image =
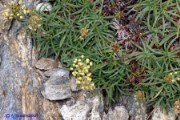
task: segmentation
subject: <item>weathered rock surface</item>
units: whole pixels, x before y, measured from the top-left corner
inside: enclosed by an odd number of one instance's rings
[[[61,109],[60,110],[61,113],[64,120],[86,120],[90,111],[91,108],[90,107],[88,104],[82,103],[77,102],[75,105],[71,106],[63,105]]]
[[[91,103],[92,105],[91,104],[92,107],[90,114],[90,118],[89,116],[88,120],[101,120],[102,119],[102,115],[104,111],[104,105],[102,97],[102,95],[98,95],[101,97],[95,96],[91,101],[93,102]]]
[[[13,114],[11,113],[18,114],[39,114],[37,118],[33,118],[33,120],[51,120],[56,119],[61,120],[59,112],[54,112],[58,106],[54,103],[49,101],[45,101],[40,92],[41,85],[42,81],[33,68],[32,63],[34,56],[36,56],[33,52],[32,40],[20,32],[22,26],[19,21],[8,21],[0,15],[0,56],[1,60],[0,69],[0,120],[6,120],[6,114]],[[32,8],[36,6],[37,0],[22,0],[28,7]],[[0,2],[0,8],[2,11],[2,3],[7,2],[4,0]],[[26,120],[29,118],[17,118],[17,120]]]
[[[161,111],[159,107],[155,107],[153,111],[152,120],[176,120],[175,113],[171,112],[163,111]]]
[[[146,108],[142,102],[137,102],[133,97],[125,96],[121,97],[118,105],[111,109],[107,113],[104,113],[104,106],[101,95],[96,96],[92,97],[85,96],[82,92],[78,92],[77,86],[74,81],[69,79],[69,71],[58,69],[59,65],[52,59],[45,63],[37,65],[36,66],[42,73],[44,77],[39,76],[33,66],[33,61],[36,61],[34,49],[32,45],[32,40],[25,35],[24,31],[20,32],[22,26],[19,21],[8,21],[4,19],[1,15],[2,11],[0,13],[0,80],[0,120],[6,120],[6,114],[12,114],[10,113],[21,114],[39,114],[38,118],[33,118],[33,120],[61,120],[61,113],[64,120],[128,120],[146,120],[147,116],[146,112]],[[170,112],[162,112],[159,108],[155,108],[152,115],[151,120],[177,120],[174,114]],[[22,0],[28,7],[33,8],[37,5],[40,0]],[[8,0],[2,0],[0,3],[0,10],[2,10],[2,4]],[[70,101],[69,99],[61,101],[51,101],[49,100],[54,100],[65,99],[70,97]],[[26,120],[29,118],[17,118],[17,120]],[[64,104],[61,107],[59,104],[61,102]],[[74,92],[79,95],[72,95],[72,94]],[[43,70],[48,70],[44,74]],[[44,97],[42,96],[41,92],[43,93]],[[45,62],[46,60],[42,61]]]
[[[124,106],[126,106],[126,108],[129,114],[129,116],[131,116],[129,120],[145,120],[147,116],[146,112],[146,108],[143,102],[140,102],[136,100],[133,96],[122,96],[120,99],[120,104]]]
[[[109,109],[108,114],[104,113],[103,120],[129,120],[129,115],[127,109],[123,106],[117,106],[113,109],[115,110]]]
[[[51,70],[55,68],[61,68],[62,66],[60,62],[58,61],[53,60],[55,59],[47,58],[42,58],[38,60],[35,65],[36,68],[42,70]]]
[[[102,114],[104,111],[104,107],[103,102],[101,97],[102,97],[101,95],[93,97],[87,97],[86,94],[85,94],[81,92],[81,94],[76,101],[76,103],[74,104],[65,105],[65,104],[61,107],[60,105],[59,111],[61,112],[62,116],[63,119],[66,120],[102,120]]]
[[[60,69],[56,68],[58,69],[54,69],[50,70],[44,72],[45,76],[50,77],[51,81],[53,79],[63,78],[61,77],[69,78],[69,71],[68,70]]]
[[[70,79],[71,86],[71,90],[74,92],[76,92],[80,90],[81,89],[77,87],[79,86],[77,86],[75,77],[72,76]]]
[[[49,71],[45,74],[47,75],[51,75],[48,81],[44,83],[43,88],[41,92],[45,98],[49,99],[50,100],[61,100],[66,99],[71,97],[70,81],[69,78],[69,71],[61,69],[57,69],[55,70]]]
[[[43,3],[39,3],[36,7],[36,10],[39,11],[51,11],[52,9],[52,5],[50,3],[46,2],[41,2]]]

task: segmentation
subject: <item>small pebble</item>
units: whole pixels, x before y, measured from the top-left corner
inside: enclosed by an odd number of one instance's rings
[[[36,8],[37,11],[47,11],[45,12],[50,11],[52,10],[52,5],[49,3],[39,3]]]

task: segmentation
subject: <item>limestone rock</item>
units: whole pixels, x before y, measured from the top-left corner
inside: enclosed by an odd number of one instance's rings
[[[104,111],[104,105],[102,97],[102,95],[97,95],[93,97],[88,96],[85,92],[79,92],[78,98],[71,97],[77,101],[73,104],[71,104],[72,103],[71,100],[70,101],[71,103],[69,104],[63,104],[60,108],[59,110],[64,120],[103,120],[102,118],[102,114]]]
[[[41,91],[41,92],[45,98],[49,99],[50,100],[62,100],[68,98],[72,97],[71,96],[70,84],[69,75],[69,71],[63,70],[64,69],[60,69],[53,72],[52,73],[52,74],[47,82],[44,83],[43,88]]]
[[[161,111],[159,107],[155,107],[153,111],[152,120],[175,120],[175,114],[172,112],[170,112],[168,111],[169,112]]]
[[[57,79],[62,77],[66,77],[69,78],[69,71],[68,70],[60,69],[56,68],[58,69],[47,70],[49,71],[44,72],[45,76],[50,77],[51,80],[57,78]]]
[[[51,11],[52,9],[52,5],[50,3],[46,2],[42,3],[39,3],[36,8],[37,11]]]
[[[32,51],[33,45],[32,40],[26,37],[20,36],[20,30],[24,31],[23,27],[19,20],[8,21],[1,16],[2,11],[0,11],[0,55],[1,59],[0,70],[0,117],[1,120],[7,120],[8,118],[5,117],[7,114],[12,115],[12,113],[21,114],[38,114],[38,118],[33,118],[33,120],[61,120],[61,119],[57,109],[57,104],[48,100],[47,99],[45,103],[44,100],[40,93],[40,89],[42,81],[39,76],[34,69],[32,65],[32,61],[33,55]],[[25,3],[28,8],[33,8],[39,0],[22,0],[22,3]],[[18,0],[0,0],[0,9],[3,10],[3,4],[9,2]],[[17,120],[24,119],[29,119],[27,118],[16,118]],[[9,118],[10,120],[14,118]]]
[[[126,106],[126,108],[129,114],[130,117],[131,115],[130,120],[145,120],[147,116],[146,112],[146,108],[143,102],[138,101],[132,96],[121,96],[120,100],[120,104],[124,106]]]
[[[42,70],[50,70],[56,68],[61,68],[62,66],[60,62],[58,60],[57,63],[54,59],[48,58],[43,58],[39,59],[35,65],[36,68]]]
[[[61,115],[62,113],[62,118],[65,120],[86,120],[91,108],[89,105],[84,103],[84,104],[77,102],[75,105],[71,106],[63,105],[61,109],[60,108]]]
[[[76,78],[72,76],[70,80],[71,84],[71,89],[74,93],[75,92],[79,90],[81,89],[79,88],[78,87],[76,83]]]
[[[17,36],[18,33],[21,26],[18,20],[4,25],[6,29],[1,28],[4,32],[2,35],[0,39],[0,55],[2,59],[0,69],[0,102],[1,100],[0,107],[0,111],[1,115],[0,116],[1,120],[6,120],[6,114],[17,113],[17,114],[28,113],[35,113],[40,114],[38,113],[42,112],[41,105],[41,101],[39,89],[40,83],[37,75],[33,69],[30,63],[31,63],[31,50],[32,46],[31,42],[32,40],[27,38],[21,39]],[[39,119],[43,119],[43,116],[39,116],[38,120]],[[10,28],[6,27],[8,26],[12,26]]]
[[[104,111],[104,105],[103,100],[101,95],[97,96],[95,96],[92,100],[92,109],[90,114],[91,114],[89,118],[89,120],[102,120],[102,115]]]
[[[104,114],[103,119],[106,120],[129,120],[129,115],[127,109],[123,106],[117,106],[113,109],[115,110],[109,109],[107,116],[104,112]]]

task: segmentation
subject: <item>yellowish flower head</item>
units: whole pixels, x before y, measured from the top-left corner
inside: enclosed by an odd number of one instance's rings
[[[83,40],[88,34],[89,30],[86,28],[81,28],[80,31],[80,38],[79,36],[80,40]]]
[[[84,55],[81,55],[81,58],[84,58]]]
[[[137,100],[142,101],[145,99],[145,96],[143,91],[138,90],[137,92],[136,90],[136,94],[135,92],[134,96]]]
[[[33,31],[35,31],[40,27],[41,27],[40,21],[43,19],[35,15],[32,15],[29,19],[29,23],[28,28]]]
[[[72,75],[76,78],[76,82],[79,86],[81,89],[86,90],[94,90],[95,88],[95,86],[93,82],[92,83],[92,79],[91,77],[92,73],[90,71],[90,67],[94,64],[87,58],[86,60],[83,54],[82,56],[81,54],[80,58],[76,58],[74,59],[72,67],[69,69],[72,71]]]
[[[178,114],[180,114],[180,100],[178,100],[174,103],[175,107],[175,112]]]
[[[10,20],[13,19],[22,19],[25,17],[23,16],[27,14],[31,11],[26,9],[26,5],[21,3],[23,2],[20,0],[16,2],[11,1],[13,2],[9,2],[5,5],[4,6],[5,10],[2,14],[4,17]]]
[[[176,72],[172,72],[168,74],[164,77],[164,80],[171,83],[175,83],[175,82],[180,80],[179,76],[178,76],[180,73],[179,71],[174,71]]]

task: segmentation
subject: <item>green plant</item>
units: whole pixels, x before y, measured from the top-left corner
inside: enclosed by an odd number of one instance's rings
[[[176,79],[173,77],[167,81],[166,78],[170,71],[160,71],[160,69],[156,68],[152,69],[154,70],[148,70],[148,74],[144,80],[143,81],[143,82],[137,85],[136,84],[136,89],[139,90],[144,91],[145,95],[145,97],[146,101],[150,102],[158,106],[159,106],[164,109],[169,110],[172,108],[173,108],[175,101],[179,100],[180,98],[179,93],[180,95],[180,82],[177,78],[180,76],[176,74]],[[180,70],[176,70],[179,72],[175,72],[179,74],[180,72]],[[157,73],[158,71],[158,75]]]
[[[92,82],[95,83],[96,90],[102,90],[104,94],[107,105],[113,102],[120,94],[124,94],[124,91],[128,90],[129,85],[127,80],[126,80],[129,73],[129,66],[121,62],[117,56],[114,53],[111,47],[114,40],[115,32],[112,30],[111,23],[108,21],[113,17],[109,16],[104,16],[101,14],[103,5],[103,3],[98,0],[93,2],[81,0],[74,1],[70,0],[57,0],[55,4],[54,9],[48,13],[39,12],[34,13],[41,18],[40,22],[41,26],[35,31],[30,30],[32,37],[40,50],[40,57],[44,56],[51,57],[55,57],[55,59],[59,59],[63,63],[65,67],[69,68],[73,63],[73,59],[79,56],[83,55],[88,58],[94,63],[91,69],[92,75]],[[24,24],[29,24],[28,21]]]
[[[180,48],[177,48],[171,51],[167,50],[168,45],[164,45],[164,47],[160,49],[154,48],[153,49],[149,42],[142,42],[144,46],[136,46],[140,49],[138,50],[140,51],[132,52],[129,56],[132,60],[137,62],[139,64],[139,68],[143,69],[147,72],[143,75],[143,79],[144,78],[142,82],[138,84],[135,84],[135,91],[140,90],[144,92],[145,94],[145,98],[147,101],[151,101],[155,104],[160,106],[165,109],[168,109],[173,107],[175,101],[180,99],[180,96],[177,94],[180,94],[180,80],[179,82],[180,70],[179,57],[177,53],[180,51]],[[175,73],[175,76],[171,74]]]
[[[179,4],[180,0],[138,0],[140,1],[136,4],[129,7],[137,11],[135,15],[137,20],[141,21],[141,26],[144,26],[146,36],[141,38],[142,40],[142,45],[138,45],[134,43],[133,44],[139,49],[129,54],[129,59],[138,63],[139,69],[145,70],[145,74],[142,75],[143,79],[140,83],[134,85],[137,92],[138,90],[143,91],[145,95],[145,99],[151,103],[163,107],[161,108],[169,109],[173,107],[175,102],[180,99],[179,95],[180,93],[180,83],[179,79],[180,63],[179,58],[180,60],[179,52],[180,54],[180,48],[179,44],[180,32],[179,20],[180,16],[179,12],[180,8]],[[173,74],[171,73],[176,73],[177,80],[169,74]]]
[[[150,40],[154,43],[155,43],[156,47],[161,47],[165,42],[169,42],[170,40],[174,39],[178,40],[180,36],[180,30],[179,32],[180,27],[178,24],[180,16],[179,12],[180,8],[179,3],[180,1],[178,0],[140,0],[138,3],[130,7],[138,12],[134,15],[136,15],[136,20],[140,20],[143,24],[141,25],[146,25],[148,29],[147,33],[152,35],[150,36],[152,36]]]
[[[178,95],[180,90],[179,82],[180,64],[179,57],[180,49],[178,41],[180,32],[179,21],[177,20],[179,17],[178,11],[179,9],[178,0],[172,0],[166,1],[158,0],[142,0],[133,6],[133,9],[137,9],[138,13],[136,18],[141,20],[142,26],[147,27],[145,35],[150,35],[150,37],[142,36],[139,44],[132,42],[131,44],[137,47],[133,51],[129,52],[127,50],[121,49],[119,43],[113,39],[115,39],[115,32],[110,21],[114,17],[110,16],[104,16],[102,13],[103,5],[103,1],[97,0],[93,2],[86,0],[57,0],[54,5],[53,10],[48,13],[40,12],[36,12],[33,14],[40,18],[37,25],[39,25],[38,29],[27,29],[35,42],[40,53],[39,56],[53,57],[57,60],[59,59],[66,68],[72,67],[74,58],[83,55],[94,63],[91,69],[91,74],[92,82],[95,84],[96,90],[101,90],[104,94],[106,103],[109,104],[118,99],[120,94],[131,95],[134,93],[142,100],[146,100],[166,108],[173,106],[174,102],[180,99]],[[28,25],[32,22],[27,20],[24,24]],[[80,75],[76,72],[72,72],[73,76]],[[76,66],[72,69],[78,70]],[[172,73],[174,76],[168,76]],[[83,82],[81,80],[77,83]]]

